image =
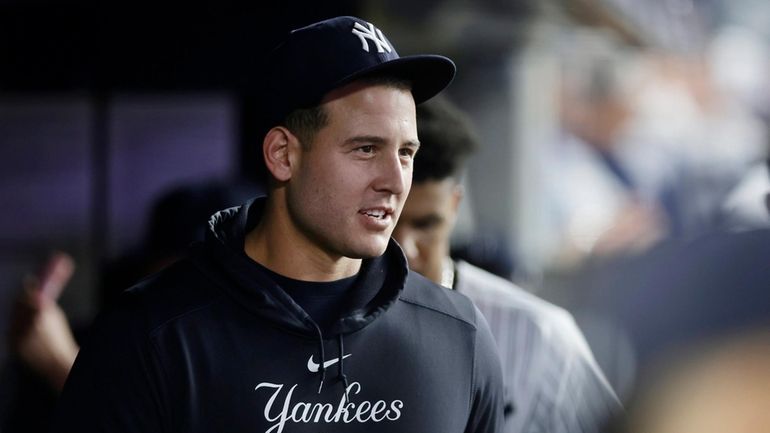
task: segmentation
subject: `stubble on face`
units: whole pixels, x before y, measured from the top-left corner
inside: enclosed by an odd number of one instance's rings
[[[412,158],[417,146],[417,138],[414,101],[409,91],[380,85],[370,86],[354,83],[332,93],[323,103],[330,122],[316,134],[313,143],[300,147],[297,168],[287,189],[287,207],[298,238],[304,239],[307,246],[332,260],[369,258],[381,255],[385,250],[411,185]]]

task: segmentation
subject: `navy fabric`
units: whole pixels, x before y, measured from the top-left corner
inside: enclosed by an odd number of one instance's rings
[[[265,85],[265,102],[270,108],[265,128],[281,123],[291,111],[300,108],[307,108],[317,105],[325,94],[336,88],[362,77],[374,74],[381,74],[406,79],[412,83],[412,93],[416,103],[421,103],[437,94],[451,82],[455,73],[455,64],[449,59],[439,55],[417,55],[400,57],[395,48],[379,29],[372,24],[356,17],[344,16],[323,21],[292,31],[283,42],[271,54],[268,64],[270,68]]]
[[[286,277],[261,266],[257,263],[259,267],[275,281],[319,326],[324,331],[341,315],[345,300],[349,295],[351,290],[355,288],[354,284],[357,276],[326,282],[302,281]]]
[[[354,284],[377,289],[373,299],[353,302],[363,306],[344,313],[323,334],[314,321],[283,289],[251,262],[241,249],[247,221],[257,219],[263,203],[259,199],[241,207],[223,211],[214,216],[207,241],[193,250],[190,257],[149,278],[127,292],[120,306],[99,318],[90,339],[84,343],[63,391],[54,432],[225,432],[306,433],[322,431],[348,432],[397,432],[494,433],[501,426],[503,409],[501,368],[494,341],[485,320],[467,297],[436,285],[418,274],[408,272],[403,254],[393,240],[384,255],[364,263]]]

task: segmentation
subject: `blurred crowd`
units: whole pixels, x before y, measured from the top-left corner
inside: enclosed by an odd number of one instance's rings
[[[541,227],[543,251],[537,261],[544,270],[579,267],[584,259],[643,251],[664,238],[690,236],[721,226],[736,228],[755,228],[767,225],[762,188],[743,193],[747,182],[766,181],[752,171],[765,170],[768,153],[768,87],[766,59],[770,57],[756,36],[734,28],[718,33],[704,52],[685,55],[624,46],[606,34],[594,32],[570,34],[559,49],[559,88],[556,94],[560,129],[554,142],[543,143],[545,155],[537,181],[545,182]]]

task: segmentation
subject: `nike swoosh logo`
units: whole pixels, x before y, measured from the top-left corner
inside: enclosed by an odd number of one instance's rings
[[[307,363],[307,367],[309,371],[314,373],[319,371],[320,364],[313,362],[313,356],[312,354]],[[339,358],[334,358],[334,359],[327,361],[323,363],[324,369],[325,369],[333,365],[339,361]],[[352,355],[348,353],[341,358],[344,359]]]

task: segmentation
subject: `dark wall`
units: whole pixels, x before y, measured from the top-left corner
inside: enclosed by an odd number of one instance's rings
[[[122,6],[93,5],[82,2],[66,2],[47,5],[36,4],[0,5],[0,54],[6,67],[0,69],[0,90],[41,90],[88,89],[100,91],[128,90],[230,89],[247,92],[253,90],[265,51],[274,46],[289,29],[334,15],[356,13],[355,2],[282,1],[270,2],[244,10],[207,7],[161,6],[133,2]]]
[[[110,7],[78,1],[53,2],[0,0],[0,175],[0,201],[5,205],[0,227],[0,317],[6,318],[24,274],[37,271],[52,249],[63,249],[74,256],[78,266],[73,282],[63,295],[62,304],[73,319],[88,319],[94,311],[99,276],[104,262],[122,254],[127,248],[141,243],[153,199],[172,186],[213,178],[250,177],[255,159],[258,139],[252,128],[260,113],[258,98],[259,76],[267,52],[278,43],[289,30],[333,15],[358,14],[354,2],[282,1],[241,9],[146,4],[133,2]],[[5,357],[6,322],[0,323],[0,363]]]
[[[252,120],[261,115],[257,102],[259,79],[266,52],[276,45],[289,30],[321,19],[344,14],[358,15],[358,2],[350,0],[330,2],[306,0],[261,3],[250,8],[198,7],[187,5],[162,5],[137,2],[106,6],[89,2],[12,3],[0,4],[0,58],[5,67],[0,68],[0,93],[86,91],[99,97],[117,92],[179,92],[204,91],[231,92],[238,101],[237,129],[239,145],[238,164],[243,175],[250,177],[257,139]]]

